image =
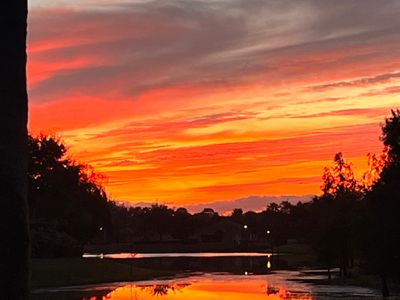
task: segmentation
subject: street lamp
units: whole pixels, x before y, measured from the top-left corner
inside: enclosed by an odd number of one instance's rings
[[[273,253],[273,240],[271,234],[271,232],[268,228],[267,233],[268,240],[271,248],[271,253]]]
[[[102,242],[104,243],[106,239],[106,233],[103,227],[101,227],[103,226],[99,227],[99,231],[101,234]]]
[[[249,227],[246,225],[243,226],[245,230],[246,229]]]

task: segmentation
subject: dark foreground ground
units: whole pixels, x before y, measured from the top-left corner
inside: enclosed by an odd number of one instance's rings
[[[61,258],[57,259],[32,259],[32,274],[31,285],[32,289],[43,287],[52,287],[78,285],[113,282],[145,280],[174,275],[173,272],[148,269],[134,267],[121,261],[106,259],[101,260],[97,259],[68,258]]]

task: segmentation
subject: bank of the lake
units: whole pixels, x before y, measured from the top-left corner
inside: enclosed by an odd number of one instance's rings
[[[33,289],[45,287],[53,287],[77,285],[118,282],[133,281],[153,279],[168,276],[174,275],[173,272],[164,271],[140,268],[129,265],[120,260],[102,259],[66,258],[57,258],[53,259],[32,259],[32,266],[31,286]]]

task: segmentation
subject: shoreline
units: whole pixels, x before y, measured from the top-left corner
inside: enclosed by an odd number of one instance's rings
[[[118,260],[108,259],[69,258],[56,258],[52,259],[32,259],[31,291],[42,288],[63,287],[82,285],[135,281],[150,280],[165,277],[175,276],[176,272],[148,269],[131,266]]]

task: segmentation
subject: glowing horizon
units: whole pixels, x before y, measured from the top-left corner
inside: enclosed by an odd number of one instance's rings
[[[359,5],[306,0],[297,2],[231,1],[123,1],[116,4],[111,1],[76,1],[72,4],[57,4],[44,0],[31,0],[28,47],[28,80],[30,100],[30,115],[29,128],[32,133],[56,134],[66,142],[74,159],[90,164],[109,179],[106,189],[113,199],[134,202],[159,202],[178,206],[237,199],[254,195],[296,195],[319,194],[323,167],[330,164],[335,153],[341,151],[347,160],[352,161],[359,175],[367,164],[367,153],[381,153],[380,124],[393,108],[400,107],[400,77],[399,22],[400,2],[388,1],[383,4],[368,0]]]

